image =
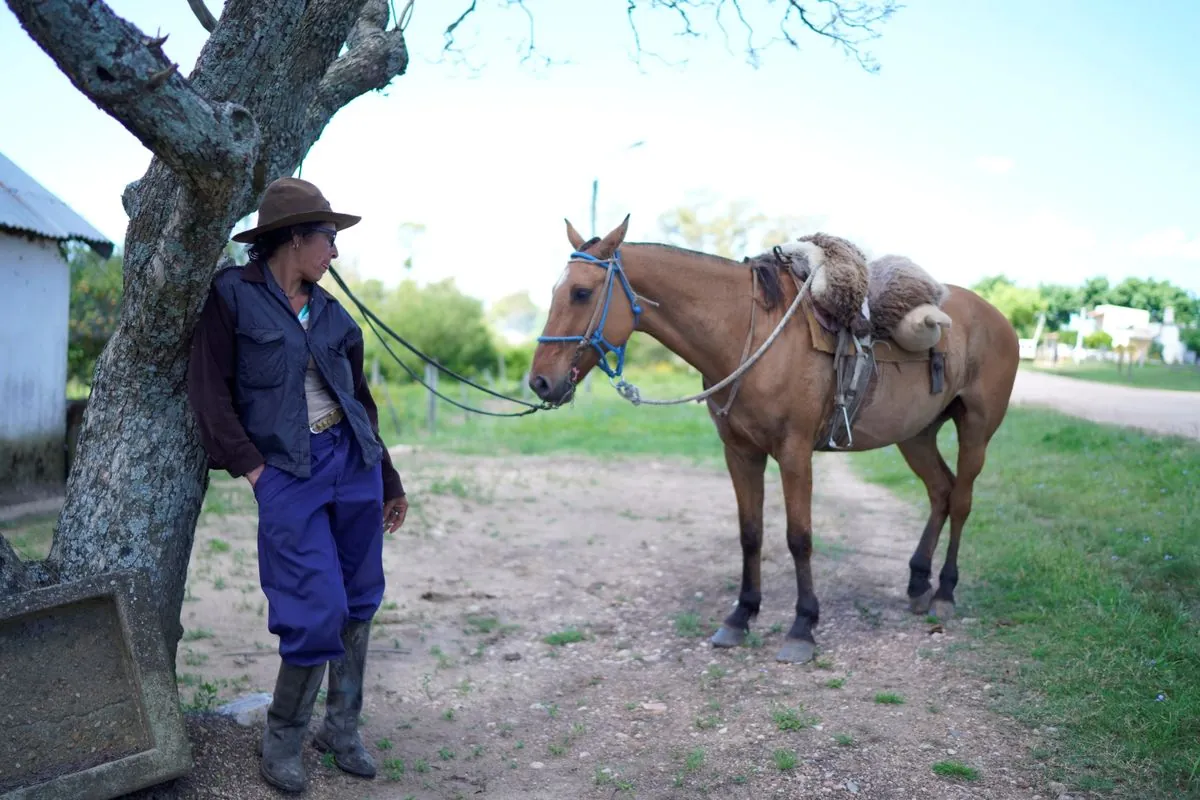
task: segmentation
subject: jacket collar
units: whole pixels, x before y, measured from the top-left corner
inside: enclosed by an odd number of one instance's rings
[[[309,283],[310,293],[310,319],[315,319],[328,302],[337,302],[323,288],[316,284]],[[267,285],[268,281],[264,266],[260,261],[249,261],[242,269],[241,279],[246,282]],[[270,283],[274,283],[273,279]]]

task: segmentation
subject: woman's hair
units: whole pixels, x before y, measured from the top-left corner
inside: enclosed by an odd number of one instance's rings
[[[259,261],[266,262],[275,252],[278,248],[291,240],[294,233],[304,238],[310,235],[321,225],[317,223],[305,223],[298,225],[285,227],[266,232],[258,236],[247,248],[247,255],[250,261]]]

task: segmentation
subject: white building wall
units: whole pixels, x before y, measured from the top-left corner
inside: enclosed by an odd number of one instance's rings
[[[69,268],[54,241],[34,240],[0,231],[0,340],[0,441],[11,441],[33,436],[63,435],[65,431],[65,405],[70,287]]]

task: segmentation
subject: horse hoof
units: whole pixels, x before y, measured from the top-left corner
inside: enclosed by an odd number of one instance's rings
[[[722,648],[728,648],[741,646],[747,637],[748,631],[733,628],[727,625],[722,625],[714,635],[710,639],[711,644],[715,647]]]
[[[933,600],[931,614],[942,621],[947,621],[953,619],[955,615],[955,604],[951,601],[941,599]]]
[[[805,663],[812,660],[815,654],[815,643],[800,639],[787,639],[777,654],[776,660],[785,663]]]
[[[915,597],[910,597],[910,611],[914,614],[923,615],[929,612],[934,592],[932,586],[922,594]]]

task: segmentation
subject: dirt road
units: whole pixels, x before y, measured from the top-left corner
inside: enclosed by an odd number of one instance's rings
[[[713,650],[706,640],[734,602],[741,568],[733,493],[725,471],[663,461],[530,457],[511,460],[397,452],[414,503],[408,522],[387,546],[388,593],[372,635],[364,738],[382,766],[376,782],[345,778],[307,747],[312,798],[683,798],[842,797],[879,798],[1058,798],[1029,754],[1054,732],[1031,732],[988,710],[998,689],[972,676],[959,661],[971,657],[970,619],[937,628],[906,611],[906,562],[924,519],[885,491],[857,480],[841,455],[818,457],[814,522],[819,539],[813,565],[821,606],[816,664],[778,664],[773,658],[793,615],[795,586],[778,483],[768,474],[763,607],[750,647]],[[277,662],[257,586],[252,498],[240,484],[217,484],[231,513],[207,521],[198,534],[182,621],[190,636],[181,646],[178,665],[185,699],[205,682],[221,686],[223,696],[270,690]],[[180,797],[265,797],[252,748],[257,729],[200,736],[197,769],[180,787]],[[938,762],[956,762],[979,771],[974,781],[934,774]],[[964,563],[960,593],[979,577]]]
[[[1140,389],[1048,374],[1022,369],[1018,374],[1012,397],[1013,404],[1045,406],[1076,416],[1098,422],[1130,426],[1153,432],[1200,438],[1200,393],[1162,390]]]

